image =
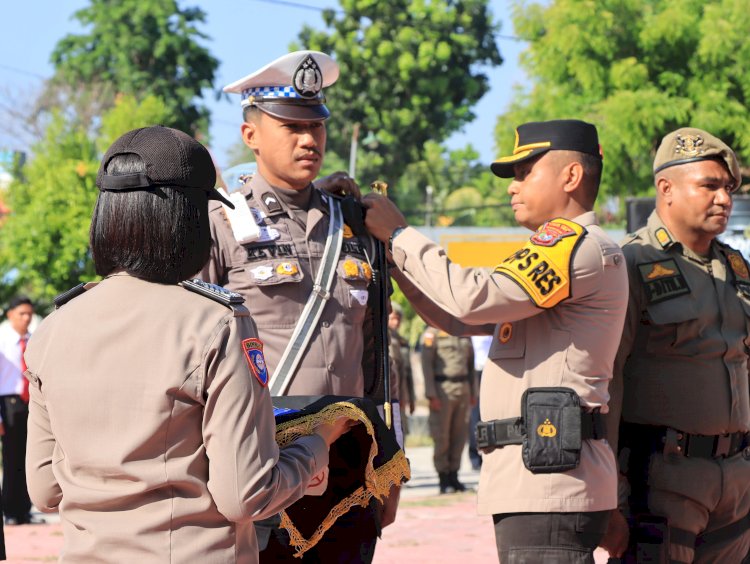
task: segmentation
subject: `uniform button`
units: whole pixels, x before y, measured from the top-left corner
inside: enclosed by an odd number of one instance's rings
[[[327,368],[329,372],[333,372],[334,370],[334,365],[332,364],[328,364]]]
[[[327,328],[328,327],[330,326],[330,322],[328,321],[323,321],[322,324],[322,326]]]

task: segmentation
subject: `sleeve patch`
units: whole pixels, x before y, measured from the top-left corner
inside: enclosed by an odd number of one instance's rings
[[[263,388],[268,385],[268,374],[267,367],[263,353],[263,344],[258,338],[250,338],[242,341],[242,346],[245,357],[248,362],[251,371]]]
[[[551,308],[570,296],[571,264],[574,251],[586,232],[584,227],[566,219],[556,219],[546,223],[532,236],[527,244],[496,267],[494,271],[506,275],[520,285],[538,307],[546,309]]]

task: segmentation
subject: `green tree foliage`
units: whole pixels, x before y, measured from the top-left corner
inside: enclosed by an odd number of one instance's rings
[[[33,147],[33,158],[23,167],[21,177],[10,185],[4,199],[11,212],[2,225],[0,241],[0,272],[4,280],[0,297],[4,298],[21,289],[41,304],[49,304],[54,296],[81,282],[95,279],[95,274],[89,251],[89,230],[91,215],[98,191],[95,182],[101,154],[119,136],[129,130],[163,121],[170,113],[163,102],[149,95],[139,104],[133,97],[121,96],[110,111],[103,116],[100,137],[93,141],[84,128],[59,113],[53,116],[44,138]]]
[[[208,110],[195,101],[202,96],[202,89],[211,87],[218,62],[200,42],[208,37],[196,27],[205,20],[205,13],[199,8],[180,8],[175,0],[91,0],[89,6],[76,12],[73,16],[87,29],[87,33],[79,35],[68,35],[59,41],[50,58],[56,68],[56,80],[79,89],[101,91],[105,107],[111,104],[117,94],[129,94],[141,99],[148,95],[153,95],[163,100],[169,111],[165,124],[191,133],[207,130]]]
[[[471,107],[488,91],[488,78],[477,68],[481,65],[497,65],[502,62],[494,38],[497,27],[493,22],[485,0],[393,0],[386,2],[374,0],[340,0],[342,12],[324,11],[324,21],[329,31],[318,31],[306,26],[298,37],[305,47],[333,54],[342,69],[337,83],[328,90],[328,104],[332,112],[328,130],[328,150],[348,159],[354,123],[361,124],[360,150],[357,165],[357,177],[367,183],[379,177],[392,183],[399,178],[409,163],[422,159],[425,144],[428,140],[441,141],[475,117]]]
[[[422,159],[408,165],[399,182],[389,191],[389,195],[406,214],[407,220],[418,225],[427,223],[428,217],[431,225],[453,225],[496,226],[513,224],[513,217],[508,206],[508,198],[504,187],[507,183],[494,176],[487,166],[479,162],[479,154],[471,146],[456,150],[449,150],[435,142],[427,142],[424,147],[424,155]],[[431,206],[426,193],[426,186],[432,186]]]
[[[515,31],[531,43],[520,60],[531,80],[532,87],[518,89],[510,111],[498,118],[496,140],[501,155],[512,151],[514,126],[525,121],[573,117],[585,119],[596,124],[599,129],[605,164],[602,191],[609,195],[643,194],[651,189],[653,157],[659,142],[666,133],[682,126],[700,127],[718,135],[734,148],[743,162],[750,160],[750,79],[747,69],[750,53],[747,30],[750,25],[750,12],[743,0],[557,0],[544,4],[517,4],[514,11]]]

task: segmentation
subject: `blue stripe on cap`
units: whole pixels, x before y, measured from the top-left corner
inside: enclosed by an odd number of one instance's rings
[[[255,96],[273,98],[301,98],[297,93],[292,86],[271,86],[267,87],[258,87],[247,89],[242,91],[242,98],[243,100],[251,96]]]

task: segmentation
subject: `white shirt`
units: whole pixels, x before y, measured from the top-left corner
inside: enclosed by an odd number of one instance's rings
[[[471,336],[472,345],[474,349],[474,367],[476,371],[481,372],[483,369],[487,359],[489,351],[493,338],[491,335],[482,335],[478,336]]]
[[[4,324],[0,326],[0,396],[9,395],[20,394],[23,386],[23,381],[21,369],[21,346],[20,348],[21,336],[8,324]],[[27,339],[30,337],[30,332],[23,336]]]

